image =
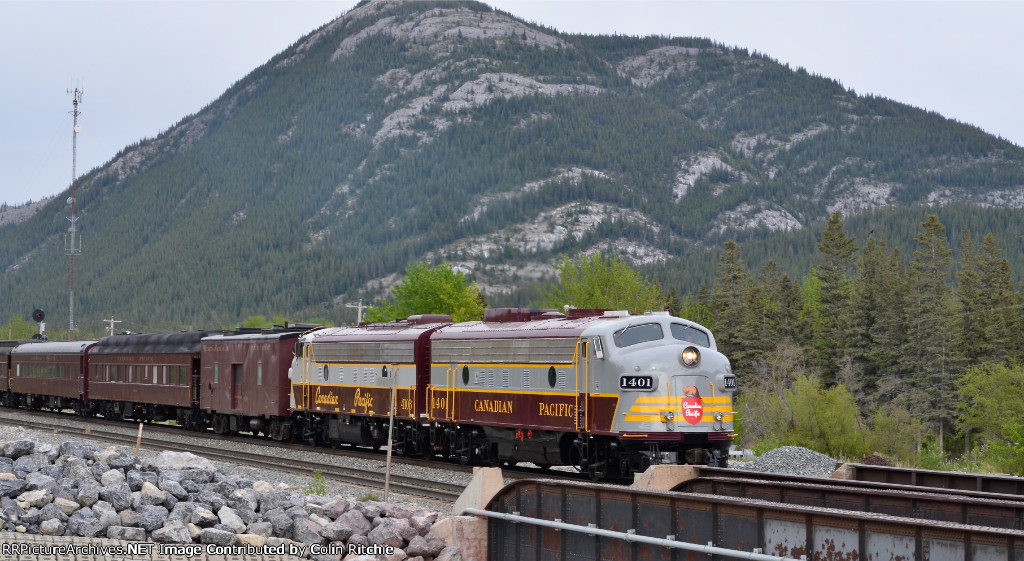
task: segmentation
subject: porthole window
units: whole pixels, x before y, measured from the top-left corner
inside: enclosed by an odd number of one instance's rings
[[[556,383],[557,377],[555,367],[551,366],[548,371],[548,382],[550,387],[554,388]]]
[[[388,377],[388,369],[386,365],[385,365],[383,366],[382,367],[381,376],[384,377]]]
[[[462,377],[463,383],[464,385],[468,385],[470,376],[468,366],[464,366],[462,370]]]
[[[323,380],[327,382],[329,375],[329,367],[325,364],[323,367]]]

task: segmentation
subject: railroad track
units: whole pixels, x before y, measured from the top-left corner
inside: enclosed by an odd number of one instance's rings
[[[148,425],[141,443],[146,450],[189,452],[211,460],[238,464],[256,468],[308,476],[318,472],[330,481],[380,490],[385,482],[385,471],[375,465],[371,468],[338,467],[320,462],[291,459],[284,461],[274,456],[273,449],[279,444],[272,441],[233,439],[237,443],[248,444],[261,449],[248,452],[229,450],[219,447],[222,438],[217,435],[207,435]],[[130,425],[109,421],[91,420],[92,428],[64,425],[65,419],[46,419],[50,415],[42,416],[37,420],[25,420],[23,416],[12,417],[6,412],[0,412],[0,417],[27,428],[61,433],[131,448],[136,445],[137,435],[119,431],[131,430]],[[429,479],[391,474],[389,490],[396,493],[451,502],[457,499],[464,489],[463,485]],[[209,440],[209,444],[189,444],[169,440],[159,435],[169,433],[178,436],[187,436]],[[353,456],[378,464],[382,459],[380,454],[369,455],[346,449],[342,455]],[[282,447],[301,451],[322,453],[341,452],[328,449],[283,445]]]

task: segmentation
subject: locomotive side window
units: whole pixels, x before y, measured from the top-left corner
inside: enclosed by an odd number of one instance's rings
[[[664,334],[660,324],[656,323],[649,323],[626,327],[613,333],[613,339],[616,346],[622,348],[646,342],[664,339]]]
[[[696,344],[705,347],[710,347],[710,341],[708,335],[703,331],[696,328],[680,324],[672,323],[671,328],[672,335],[675,339]]]

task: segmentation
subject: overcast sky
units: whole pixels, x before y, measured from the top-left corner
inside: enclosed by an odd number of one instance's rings
[[[197,112],[235,82],[310,31],[350,10],[355,1],[183,1],[0,1],[0,203],[17,204],[59,193],[70,186],[72,174],[72,99],[68,90],[78,86],[85,91],[80,107],[77,170],[79,176],[111,159],[121,148],[164,131],[185,116]],[[498,0],[489,3],[521,18],[569,32],[599,34],[698,36],[764,53],[773,58],[837,80],[858,93],[872,93],[940,113],[1024,146],[1024,37],[1024,1],[977,2],[783,1]]]

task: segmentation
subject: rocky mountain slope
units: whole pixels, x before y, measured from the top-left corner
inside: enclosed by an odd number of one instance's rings
[[[837,82],[703,39],[570,36],[470,2],[364,2],[334,22],[308,35],[158,137],[129,147],[79,182],[80,229],[86,250],[75,264],[80,325],[114,314],[143,329],[225,325],[253,314],[350,320],[344,301],[378,298],[410,262],[447,259],[470,273],[493,301],[517,301],[516,291],[550,277],[558,254],[600,249],[667,273],[687,293],[709,273],[689,270],[726,239],[763,240],[810,231],[836,208],[849,217],[871,214],[874,228],[891,221],[919,222],[914,205],[962,209],[975,220],[988,209],[1024,207],[1024,150],[967,125],[885,99],[860,96]],[[0,319],[45,306],[58,326],[67,307],[67,265],[62,243],[66,211],[59,197],[23,223],[0,228]]]

